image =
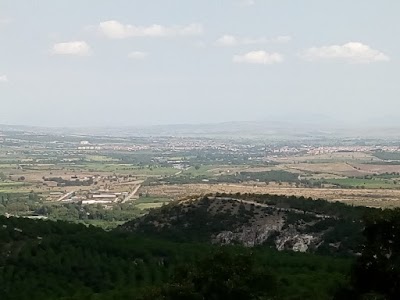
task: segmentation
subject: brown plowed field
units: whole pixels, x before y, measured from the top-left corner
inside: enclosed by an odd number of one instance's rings
[[[249,193],[291,195],[309,197],[316,199],[320,198],[332,201],[339,201],[354,205],[359,205],[375,207],[400,207],[400,190],[360,189],[319,188],[302,188],[274,185],[238,184],[183,184],[181,185],[167,185],[145,186],[141,188],[140,192],[148,192],[151,196],[168,197],[177,199],[185,197],[189,195],[195,195],[220,192],[233,193]]]

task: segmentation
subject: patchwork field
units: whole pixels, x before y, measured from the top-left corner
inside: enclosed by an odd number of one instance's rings
[[[304,163],[285,165],[289,170],[294,170],[311,174],[317,174],[322,173],[341,176],[363,176],[369,174],[370,172],[360,170],[348,163],[340,162],[332,162],[330,163]]]
[[[269,184],[268,186],[255,183],[251,184],[196,184],[174,185],[163,185],[147,187],[142,187],[141,190],[146,192],[155,197],[172,197],[175,199],[183,198],[189,195],[193,195],[222,192],[229,193],[253,193],[266,194],[305,196],[306,198],[310,197],[314,199],[322,198],[331,201],[338,201],[353,205],[359,205],[374,207],[400,207],[400,190],[370,189],[349,189],[327,188],[299,188]]]
[[[354,164],[353,166],[359,170],[359,171],[369,173],[375,173],[379,174],[386,173],[400,173],[400,164],[398,165],[384,164]]]
[[[278,141],[262,142],[257,140],[167,137],[140,137],[124,138],[35,134],[15,131],[7,133],[0,143],[0,213],[5,214],[67,220],[99,225],[108,228],[144,214],[173,200],[195,195],[213,193],[249,193],[293,195],[339,201],[354,205],[363,205],[377,207],[400,207],[400,149],[393,146],[383,146],[384,151],[369,140],[327,140],[324,147],[322,141]]]

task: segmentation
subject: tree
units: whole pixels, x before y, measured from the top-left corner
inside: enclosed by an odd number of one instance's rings
[[[0,172],[0,181],[4,181],[8,178],[7,177],[3,172]]]
[[[366,299],[400,299],[400,209],[390,210],[378,211],[365,217],[365,224],[364,235],[366,240],[363,246],[361,258],[358,259],[353,271],[353,286],[357,294],[367,297]]]
[[[265,299],[270,298],[276,295],[277,282],[275,277],[266,269],[261,266],[256,266],[253,255],[249,252],[236,254],[223,248],[214,253],[209,257],[201,260],[193,265],[184,267],[177,270],[171,282],[159,288],[153,288],[146,292],[142,300],[153,299],[180,299],[184,300],[188,299],[229,300],[240,300]]]

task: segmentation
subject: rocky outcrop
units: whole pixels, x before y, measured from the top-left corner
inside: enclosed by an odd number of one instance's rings
[[[291,250],[297,252],[307,252],[310,248],[315,249],[317,248],[321,240],[320,236],[316,234],[308,234],[310,233],[305,234],[299,233],[295,228],[291,228],[291,229],[283,231],[276,237],[275,242],[276,249],[280,251],[285,250]]]
[[[267,241],[269,237],[280,231],[282,225],[279,224],[275,225],[266,225],[253,227],[249,226],[244,227],[240,232],[225,231],[221,232],[212,239],[213,243],[221,244],[225,245],[230,244],[239,243],[247,247],[252,247],[263,244]]]
[[[282,231],[282,224],[277,225],[266,225],[254,227],[245,227],[241,230],[236,232],[230,231],[223,231],[213,237],[212,242],[218,244],[226,245],[233,244],[241,244],[247,247],[252,247],[266,243],[271,238],[273,239],[273,243],[278,251],[291,250],[297,252],[306,252],[310,250],[318,248],[321,238],[319,234],[307,234],[299,233],[294,227]]]

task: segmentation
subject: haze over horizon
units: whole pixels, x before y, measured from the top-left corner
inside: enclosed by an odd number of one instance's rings
[[[298,122],[310,121],[324,123],[361,125],[376,124],[400,125],[400,106],[397,100],[400,90],[397,79],[400,74],[399,62],[400,44],[396,38],[400,32],[398,14],[400,1],[388,0],[384,4],[369,0],[324,2],[312,0],[304,4],[295,4],[291,1],[231,0],[184,2],[176,0],[166,1],[91,0],[85,1],[21,1],[1,0],[0,8],[0,124],[16,124],[59,127],[98,126],[123,126],[213,123],[236,121],[258,121],[288,119]]]

